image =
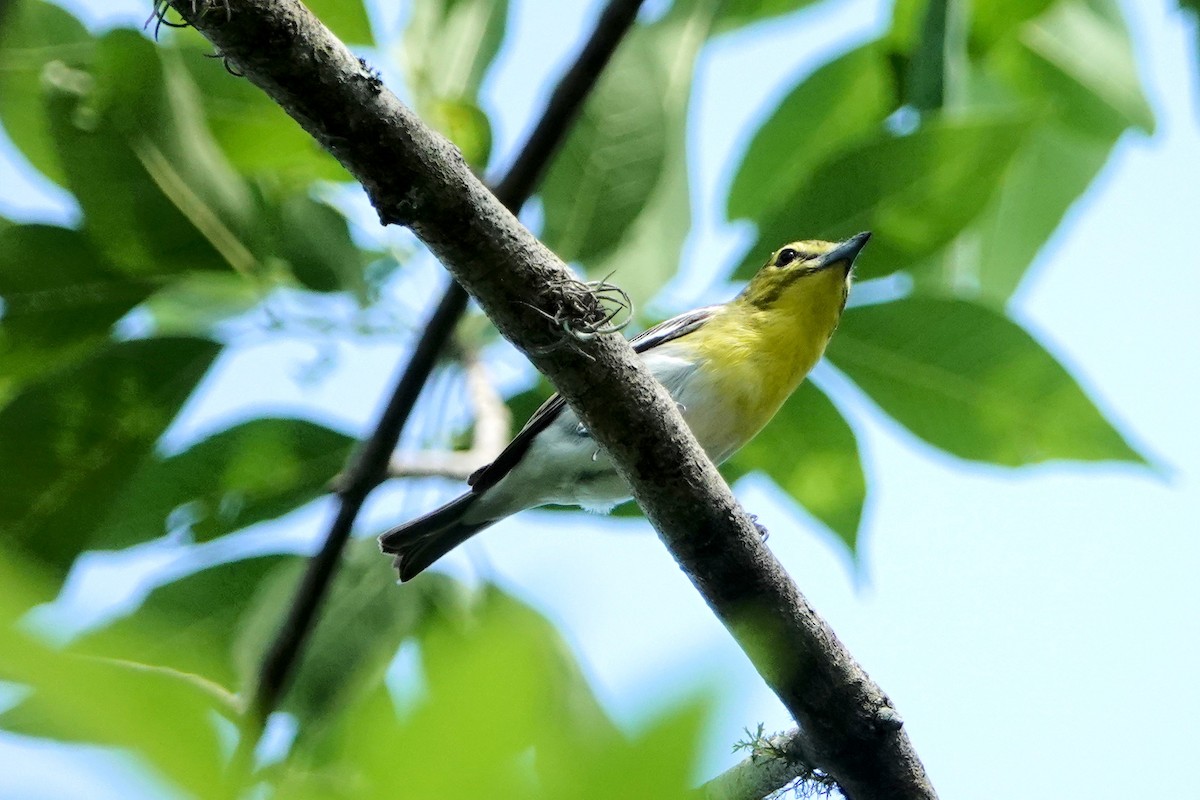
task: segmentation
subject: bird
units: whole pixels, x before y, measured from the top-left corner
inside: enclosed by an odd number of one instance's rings
[[[733,300],[680,314],[644,331],[630,341],[634,350],[672,397],[698,441],[713,462],[719,464],[758,434],[821,358],[845,310],[855,261],[872,234],[864,231],[843,241],[801,240],[779,247]],[[516,512],[548,504],[575,505],[601,513],[630,498],[631,491],[575,413],[557,393],[542,405],[494,460],[468,477],[469,490],[439,508],[384,532],[379,538],[380,551],[391,555],[401,581],[408,581],[475,534]]]

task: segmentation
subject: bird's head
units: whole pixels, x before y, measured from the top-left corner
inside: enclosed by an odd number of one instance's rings
[[[760,311],[772,311],[824,317],[832,313],[835,324],[845,305],[851,280],[851,272],[856,258],[870,238],[870,232],[862,232],[842,242],[810,240],[792,242],[775,251],[746,287],[739,299]]]

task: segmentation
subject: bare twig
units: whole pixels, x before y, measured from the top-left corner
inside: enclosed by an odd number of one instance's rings
[[[467,352],[462,359],[466,386],[474,417],[474,426],[471,448],[465,451],[439,450],[393,455],[388,468],[388,478],[421,477],[445,477],[464,481],[478,468],[494,459],[507,444],[511,433],[511,415],[501,396],[497,392],[488,377],[484,366],[475,352]]]
[[[547,375],[612,461],[679,564],[810,739],[814,765],[835,779],[843,795],[854,800],[932,798],[936,796],[890,698],[868,677],[761,542],[759,533],[690,432],[671,398],[619,334],[604,334],[576,344],[588,359],[568,348],[545,349],[563,337],[524,302],[551,316],[566,303],[561,287],[572,278],[565,265],[514,218],[468,169],[454,147],[427,127],[296,0],[226,0],[235,9],[231,23],[217,15],[188,15],[188,0],[171,0],[177,10],[327,148],[363,184],[383,223],[408,225],[476,299],[498,328]],[[348,529],[370,485],[385,469],[388,452],[376,463],[360,459],[367,489],[345,493],[332,533]],[[324,587],[310,586],[317,599],[302,598],[310,608],[296,628],[291,656],[281,661],[289,670]]]

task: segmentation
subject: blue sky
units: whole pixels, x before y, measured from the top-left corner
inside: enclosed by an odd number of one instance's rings
[[[895,702],[942,797],[986,798],[1180,796],[1195,785],[1190,766],[1200,732],[1200,600],[1197,592],[1200,552],[1195,515],[1200,506],[1200,427],[1197,423],[1200,273],[1194,233],[1200,201],[1200,89],[1196,82],[1196,33],[1165,0],[1124,4],[1159,125],[1154,137],[1126,136],[1100,178],[1045,250],[1009,310],[1080,377],[1097,401],[1159,468],[1057,464],[1013,471],[962,462],[932,450],[886,418],[831,369],[820,375],[855,422],[872,486],[857,567],[804,513],[763,482],[745,480],[736,487],[745,505],[772,530],[770,544],[811,601]],[[580,522],[563,534],[564,517],[531,511],[496,527],[445,565],[460,576],[487,576],[541,607],[570,641],[607,708],[625,724],[635,727],[648,709],[712,688],[721,699],[709,735],[711,772],[736,759],[727,750],[747,726],[788,727],[786,715],[642,521]],[[728,263],[748,232],[720,223],[720,202],[746,135],[798,74],[882,29],[887,3],[855,0],[813,9],[765,30],[723,39],[704,57],[694,96],[692,146],[698,226],[687,248],[696,275],[711,274]],[[342,342],[335,370],[316,383],[297,378],[315,354],[310,342],[256,344],[230,356],[181,426],[185,438],[261,411],[311,408],[353,429],[367,424],[403,353],[396,346]],[[553,75],[589,22],[572,4],[517,2],[511,41],[487,86],[501,151],[512,146],[545,90],[530,75]],[[111,795],[76,781],[92,767],[111,780],[107,758],[51,750],[0,737],[0,764],[20,758],[26,770],[0,769],[0,795],[7,797],[126,796],[130,784],[110,784]],[[22,218],[62,218],[61,199],[25,182],[9,148],[0,154],[0,214]],[[115,598],[113,581],[129,560],[78,577],[68,599],[77,607]],[[320,505],[256,532],[262,542],[282,533],[301,545],[320,530],[329,508]],[[402,496],[391,491],[370,505],[367,528],[399,518]],[[425,505],[455,487],[437,483],[405,497]],[[124,1],[110,11],[141,23],[145,3]],[[153,552],[136,560],[139,573],[170,562],[173,555]],[[680,304],[699,299],[704,281],[676,287]]]

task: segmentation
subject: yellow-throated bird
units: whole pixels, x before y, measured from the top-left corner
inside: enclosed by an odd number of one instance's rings
[[[797,241],[778,249],[735,300],[681,314],[646,331],[630,342],[651,372],[671,394],[700,444],[715,463],[724,461],[762,429],[821,357],[845,307],[853,263],[871,235],[863,232],[843,242]],[[630,497],[629,489],[562,397],[555,395],[539,408],[498,458],[469,477],[470,491],[430,513],[388,531],[380,537],[381,550],[394,556],[401,581],[410,579],[474,534],[517,511],[548,504],[565,504],[605,510]]]

